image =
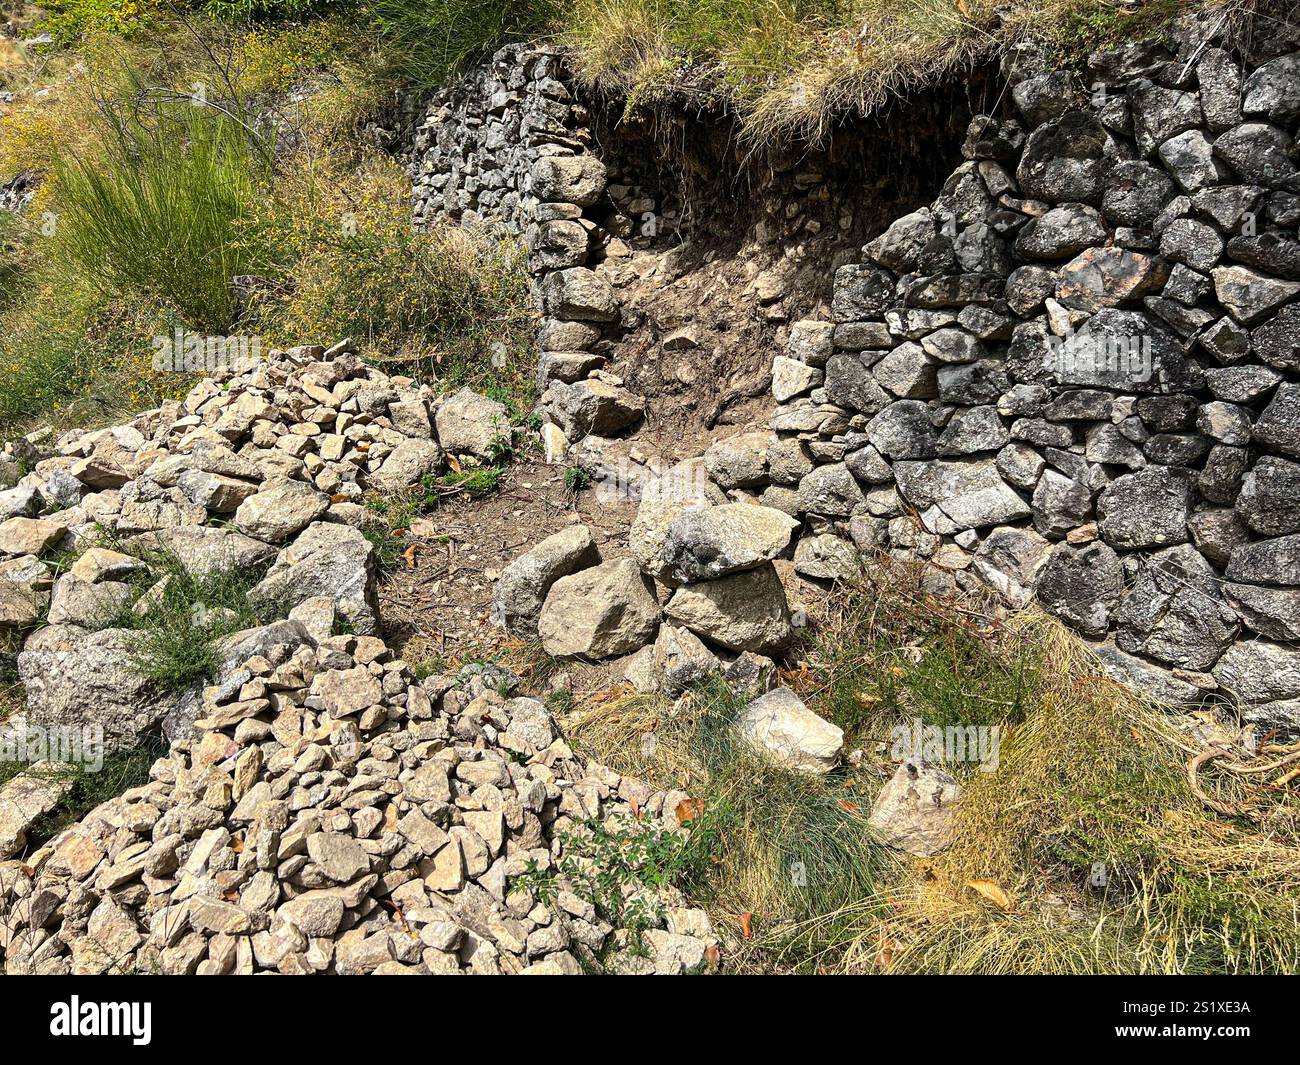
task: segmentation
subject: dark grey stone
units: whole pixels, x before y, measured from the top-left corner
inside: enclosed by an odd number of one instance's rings
[[[1046,610],[1086,636],[1096,637],[1105,635],[1110,626],[1112,612],[1119,602],[1123,589],[1123,579],[1119,558],[1111,548],[1102,543],[1093,543],[1081,548],[1062,543],[1053,548],[1038,577],[1037,598]]]
[[[1274,456],[1263,456],[1245,477],[1235,503],[1236,511],[1251,529],[1264,536],[1277,536],[1300,532],[1300,464]]]
[[[1241,626],[1234,610],[1224,601],[1215,572],[1191,545],[1182,545],[1152,554],[1118,612],[1116,642],[1123,651],[1148,657],[1174,667],[1197,671],[1209,670],[1233,641]]]
[[[1253,440],[1268,450],[1294,457],[1300,457],[1300,384],[1287,382],[1278,386],[1271,402],[1255,423],[1253,431]]]
[[[1106,542],[1116,547],[1130,550],[1173,545],[1188,540],[1187,520],[1190,513],[1194,475],[1189,471],[1162,466],[1149,466],[1144,469],[1118,477],[1100,495],[1097,505],[1099,531]]]
[[[1233,552],[1225,574],[1233,582],[1287,586],[1300,586],[1300,535],[1290,535],[1244,545]]]
[[[1214,142],[1213,149],[1216,156],[1225,161],[1244,182],[1274,187],[1296,174],[1296,167],[1289,157],[1293,139],[1283,130],[1265,123],[1248,122],[1236,126],[1219,136]]]

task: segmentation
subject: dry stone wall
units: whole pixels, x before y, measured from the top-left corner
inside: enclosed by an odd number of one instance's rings
[[[711,447],[689,499],[644,503],[629,543],[670,624],[615,634],[619,654],[652,643],[629,675],[672,688],[675,661],[724,670],[738,653],[778,651],[784,641],[742,615],[745,603],[782,629],[787,605],[771,586],[771,562],[787,556],[805,578],[832,581],[857,564],[857,549],[929,561],[936,591],[994,588],[1014,608],[1036,602],[1094,643],[1108,669],[1174,705],[1221,699],[1238,704],[1247,720],[1300,727],[1300,178],[1296,140],[1300,117],[1300,42],[1278,32],[1244,50],[1216,36],[1217,25],[1193,17],[1176,22],[1166,36],[1093,54],[1083,69],[1058,70],[1030,43],[1014,49],[1004,63],[1010,106],[971,123],[960,164],[933,203],[898,219],[836,272],[827,318],[796,322],[772,368],[773,413],[767,431],[749,432]],[[577,258],[555,260],[540,286],[547,308],[571,319],[546,327],[594,339],[581,322],[615,315],[608,288]],[[633,601],[639,579],[610,565],[570,599]],[[553,394],[541,409],[570,437],[621,431],[639,411],[597,430],[591,418],[567,426]],[[792,536],[768,513],[735,511],[736,503],[757,504],[795,519]],[[531,590],[543,618],[565,585]],[[597,617],[586,652],[602,657]],[[599,396],[582,394],[570,406],[592,410]],[[532,614],[506,623],[535,632]]]
[[[589,353],[602,336],[602,327],[617,320],[617,302],[606,278],[588,267],[595,248],[609,238],[591,210],[605,199],[607,171],[592,150],[587,111],[566,86],[558,53],[536,45],[511,45],[498,51],[488,63],[437,94],[417,130],[410,166],[414,186],[413,207],[417,225],[450,221],[469,226],[502,227],[524,241],[537,309],[543,314],[538,337],[541,383],[579,381],[601,362]]]
[[[794,565],[810,577],[833,577],[847,559],[836,543],[932,561],[938,589],[991,585],[1016,607],[1036,601],[1097,645],[1109,667],[1172,702],[1188,704],[1214,693],[1240,704],[1246,719],[1300,726],[1300,183],[1295,140],[1300,118],[1300,50],[1282,38],[1247,58],[1225,49],[1193,21],[1164,39],[1093,54],[1085,71],[1044,71],[1043,59],[1027,47],[1007,60],[1015,116],[980,116],[971,124],[960,165],[933,204],[899,219],[836,274],[830,320],[798,322],[773,368],[774,412],[764,478],[747,491],[805,522]]]

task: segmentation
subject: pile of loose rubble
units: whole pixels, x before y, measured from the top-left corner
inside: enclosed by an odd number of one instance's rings
[[[768,692],[775,673],[775,660],[791,644],[803,611],[792,610],[774,560],[786,554],[800,523],[781,511],[751,502],[728,503],[703,460],[692,458],[648,480],[628,540],[632,557],[603,561],[589,529],[578,525],[550,536],[511,563],[502,573],[493,596],[497,622],[522,639],[538,639],[548,655],[591,660],[627,656],[626,677],[636,689],[675,696],[714,675],[734,686]],[[844,742],[841,730],[810,711],[787,689],[779,689],[758,700],[738,718],[739,733],[777,761],[797,769],[824,772],[835,765]]]
[[[102,805],[22,861],[0,862],[0,945],[8,974],[195,973],[576,973],[597,957],[612,971],[676,973],[707,970],[716,960],[708,917],[671,900],[644,908],[658,926],[634,933],[611,927],[592,903],[554,873],[566,840],[609,818],[652,827],[662,813],[677,832],[674,810],[685,795],[662,793],[577,758],[556,734],[542,702],[506,694],[518,679],[494,666],[421,681],[375,637],[330,636],[331,605],[325,599],[312,604],[320,629],[300,644],[276,643],[205,689],[194,739],[181,741],[152,766],[150,782]]]
[[[0,497],[1,597],[28,702],[11,727],[101,724],[110,746],[129,746],[163,725],[174,742],[145,785],[101,806],[33,852],[0,864],[0,946],[9,972],[572,972],[598,956],[615,969],[674,972],[707,968],[716,956],[706,917],[671,902],[641,908],[656,918],[642,936],[608,926],[592,904],[558,880],[549,893],[537,878],[553,877],[568,837],[609,818],[679,832],[673,811],[681,800],[577,759],[556,734],[543,703],[509,694],[519,680],[500,668],[418,680],[375,634],[374,569],[363,491],[396,492],[443,468],[445,454],[486,459],[510,430],[502,405],[466,390],[444,397],[366,366],[344,346],[295,349],[202,382],[184,399],[102,432],[20,440],[4,456],[23,477]],[[217,677],[177,695],[145,680],[130,665],[129,632],[101,625],[125,606],[147,611],[158,588],[140,574],[161,551],[194,574],[268,567],[251,594],[287,610],[287,618],[224,638]],[[6,858],[25,847],[25,829],[59,800],[67,786],[29,772],[0,791]]]
[[[363,492],[395,493],[445,469],[446,452],[484,461],[511,431],[505,406],[465,389],[445,398],[364,365],[345,343],[333,351],[300,347],[212,375],[181,400],[144,413],[125,425],[50,439],[41,433],[7,446],[2,460],[18,484],[0,495],[0,625],[12,642],[37,623],[48,622],[24,641],[16,662],[27,692],[27,716],[37,725],[95,721],[103,725],[112,745],[128,744],[167,717],[169,735],[184,735],[195,700],[168,696],[126,668],[125,632],[102,624],[117,613],[141,582],[142,558],[165,556],[195,575],[266,570],[250,597],[290,613],[306,600],[327,596],[350,631],[365,635],[376,632],[373,547],[362,531],[375,517],[362,501]],[[280,642],[294,621],[229,638],[229,655],[247,657],[260,641]],[[51,559],[79,556],[65,573]],[[137,605],[144,611],[159,589],[153,589]]]

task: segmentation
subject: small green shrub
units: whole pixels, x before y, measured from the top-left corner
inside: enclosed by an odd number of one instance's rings
[[[564,486],[571,492],[577,494],[591,485],[591,476],[587,470],[578,466],[572,466],[565,470],[564,479]]]
[[[204,12],[214,18],[234,22],[299,22],[335,14],[346,14],[354,10],[356,6],[353,0],[202,0],[199,5]]]
[[[200,576],[193,575],[171,555],[149,556],[150,574],[138,582],[139,591],[149,596],[147,609],[137,612],[134,608],[139,598],[106,621],[106,626],[132,630],[129,647],[130,663],[134,671],[171,689],[181,690],[200,678],[212,675],[220,664],[219,641],[230,634],[268,622],[284,615],[278,604],[262,601],[249,595],[262,574],[255,570],[220,571]]]
[[[50,33],[53,45],[70,46],[89,31],[104,31],[124,37],[148,31],[160,25],[167,15],[167,6],[157,0],[43,0],[44,17],[39,20],[36,27],[38,31]]]
[[[0,427],[18,427],[37,421],[59,427],[92,423],[114,415],[136,411],[182,395],[192,381],[190,376],[155,372],[152,367],[153,337],[169,334],[173,321],[159,308],[132,296],[108,301],[54,263],[33,280],[16,306],[0,317]]]
[[[514,398],[532,394],[531,349],[534,320],[521,244],[507,236],[446,226],[420,232],[411,227],[408,178],[392,161],[369,156],[352,171],[338,158],[285,176],[259,210],[258,231],[273,250],[276,276],[284,282],[283,291],[268,294],[255,309],[258,328],[276,342],[301,343],[314,338],[326,343],[343,336],[353,337],[363,354],[390,370],[438,380],[448,388],[466,384],[482,389],[492,384]]]
[[[513,880],[514,887],[535,891],[545,901],[551,901],[562,886],[594,906],[600,916],[616,927],[638,933],[664,917],[659,892],[677,879],[687,859],[689,836],[627,817],[618,817],[605,821],[592,817],[561,837],[562,855],[555,871],[543,872],[532,859],[526,872]]]

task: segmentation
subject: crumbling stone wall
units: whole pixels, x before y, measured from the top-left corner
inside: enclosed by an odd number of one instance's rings
[[[728,497],[785,511],[801,521],[793,562],[805,577],[831,580],[857,561],[851,546],[931,561],[937,590],[992,586],[1016,607],[1036,601],[1094,642],[1109,668],[1174,704],[1227,697],[1250,719],[1300,725],[1300,177],[1295,137],[1300,120],[1300,40],[1280,26],[1243,47],[1222,38],[1217,21],[1190,15],[1160,38],[1093,54],[1083,70],[1053,70],[1047,56],[1025,43],[1003,62],[1009,105],[972,123],[959,165],[932,204],[899,218],[850,262],[827,261],[835,279],[829,315],[790,326],[787,351],[772,363],[773,431],[717,444],[709,475]],[[493,212],[526,236],[542,310],[540,382],[580,383],[597,368],[626,306],[609,283],[609,248],[632,235],[645,191],[606,176],[582,106],[564,86],[555,54],[507,52],[444,98],[422,128],[429,136],[419,173],[448,175],[416,182],[418,217],[482,218]],[[729,483],[723,459],[744,451],[746,478]]]
[[[617,319],[615,295],[606,279],[588,267],[593,248],[608,237],[591,212],[605,197],[606,171],[592,150],[587,111],[566,86],[557,52],[540,45],[510,45],[498,51],[489,62],[436,94],[417,129],[410,163],[415,221],[427,225],[441,220],[503,228],[524,240],[537,306],[544,316],[539,330],[539,348],[556,356],[543,361],[553,369],[548,378],[568,381],[583,378],[595,363],[586,353],[601,339],[603,325]]]
[[[773,368],[774,413],[765,484],[747,491],[805,521],[794,563],[806,576],[832,578],[850,563],[842,542],[933,562],[936,588],[991,585],[1017,606],[1033,599],[1098,645],[1108,666],[1172,702],[1187,704],[1214,692],[1240,704],[1247,719],[1300,725],[1300,179],[1295,138],[1300,120],[1300,44],[1279,31],[1246,55],[1225,48],[1205,24],[1186,19],[1164,39],[1093,54],[1085,71],[1053,71],[1027,46],[1007,59],[1015,116],[983,116],[972,122],[960,165],[933,204],[899,219],[836,274],[831,320],[799,322]]]

